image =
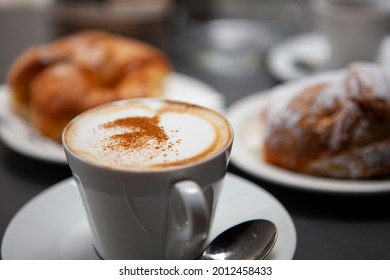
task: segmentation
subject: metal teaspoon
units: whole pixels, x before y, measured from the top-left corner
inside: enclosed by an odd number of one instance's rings
[[[265,220],[251,220],[239,224],[232,227],[223,232],[214,239],[198,259],[203,260],[245,260],[264,259],[270,252],[276,243],[277,235],[277,230],[275,225],[271,221]]]

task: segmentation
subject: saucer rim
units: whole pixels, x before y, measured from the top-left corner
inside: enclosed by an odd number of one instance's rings
[[[310,31],[301,33],[288,37],[271,47],[266,56],[265,60],[266,66],[270,73],[277,79],[282,82],[290,81],[306,77],[320,72],[316,71],[304,73],[294,66],[293,59],[295,56],[293,51],[295,46],[304,42],[317,47],[312,47],[307,51],[316,52],[318,56],[318,52],[329,49],[328,44],[324,36],[318,31]],[[390,62],[390,34],[383,39],[383,40],[379,49],[377,57],[377,62],[385,65]],[[324,51],[321,55],[323,58],[328,55],[328,51]]]
[[[270,193],[259,186],[243,178],[231,173],[227,173],[226,180],[226,185],[230,184],[229,189],[225,194],[226,200],[230,200],[229,196],[235,195],[236,190],[235,186],[241,185],[256,192],[258,196],[268,202],[269,211],[275,216],[274,212],[278,211],[277,215],[278,217],[276,222],[279,223],[279,229],[283,229],[278,234],[278,239],[276,244],[268,259],[273,259],[275,255],[280,257],[275,259],[293,259],[296,250],[297,240],[297,235],[294,223],[286,208]],[[21,207],[12,219],[7,228],[4,234],[1,246],[1,255],[3,260],[12,259],[28,259],[22,256],[27,254],[25,253],[15,257],[15,249],[19,243],[20,238],[27,238],[22,234],[18,238],[13,235],[16,229],[20,226],[22,221],[29,221],[28,217],[32,218],[30,211],[32,208],[43,202],[48,203],[48,198],[57,196],[63,192],[76,192],[77,197],[77,192],[76,188],[72,191],[74,184],[73,178],[67,178],[57,183],[46,189],[34,197]],[[209,239],[213,238],[223,230],[214,223],[211,230],[212,234],[210,234]],[[72,224],[76,225],[87,218],[83,216],[73,220]],[[70,207],[76,211],[82,210],[81,201],[77,202],[73,201],[80,204],[75,207]],[[232,220],[232,217],[221,216],[219,224],[225,223],[221,220]],[[56,258],[51,257],[46,259],[65,259],[57,252]],[[65,229],[62,233],[62,238],[67,237]],[[252,211],[261,206],[251,207]],[[36,258],[41,260],[47,258],[42,257]],[[58,240],[58,247],[62,240]],[[223,214],[216,214],[216,217]],[[54,202],[54,207],[58,207]],[[81,214],[79,212],[72,215]],[[255,217],[260,214],[255,213]],[[249,214],[247,218],[250,219]],[[62,220],[57,218],[58,221]]]
[[[325,42],[323,36],[318,32],[305,32],[286,38],[282,40],[271,48],[267,54],[265,61],[266,62],[266,66],[272,75],[280,81],[282,82],[294,80],[308,76],[316,72],[312,72],[307,74],[304,73],[294,66],[293,60],[294,56],[294,51],[293,53],[294,46],[303,41],[307,41],[314,45],[319,46],[325,47]],[[315,52],[322,48],[311,48],[311,50]]]

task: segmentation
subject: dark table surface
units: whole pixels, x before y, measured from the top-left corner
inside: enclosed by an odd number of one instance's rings
[[[228,171],[250,180],[267,190],[282,202],[291,215],[297,230],[297,246],[294,259],[390,259],[390,194],[362,195],[340,195],[308,192],[290,189],[267,182],[251,176],[231,164]],[[70,170],[64,165],[56,165],[40,161],[21,155],[7,147],[0,140],[0,242],[8,224],[17,211],[30,199],[55,183],[71,176]],[[20,52],[29,46],[51,40],[55,36],[52,29],[45,16],[39,10],[0,10],[0,83],[5,83],[6,71],[10,64]],[[171,57],[175,66],[176,71],[195,77],[206,82],[225,95],[228,105],[254,92],[268,88],[277,83],[265,71],[255,76],[237,79],[217,77],[192,68],[171,53]]]

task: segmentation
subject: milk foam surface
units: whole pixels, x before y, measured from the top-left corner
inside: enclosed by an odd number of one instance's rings
[[[117,102],[115,107],[103,107],[99,110],[93,110],[84,114],[68,126],[65,135],[65,143],[74,153],[88,161],[108,167],[124,169],[158,169],[189,164],[206,158],[222,150],[229,142],[231,138],[230,126],[223,117],[216,113],[199,107],[155,100],[140,104],[136,103]]]

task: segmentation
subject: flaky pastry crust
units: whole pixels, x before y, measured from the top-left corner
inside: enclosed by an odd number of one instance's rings
[[[289,86],[285,85],[274,97],[264,115],[265,123],[265,131],[263,153],[265,161],[280,167],[294,171],[308,174],[338,178],[368,178],[380,176],[388,176],[390,172],[390,71],[375,64],[365,63],[355,63],[331,78],[322,80],[317,78],[301,87],[289,92]]]
[[[161,97],[164,79],[171,69],[171,64],[165,55],[155,48],[139,41],[98,31],[84,31],[55,41],[44,45],[32,47],[21,54],[11,66],[9,70],[7,81],[12,93],[12,107],[16,113],[28,119],[42,134],[60,142],[63,129],[70,120],[81,112],[98,105],[112,101],[123,99],[141,97]]]

